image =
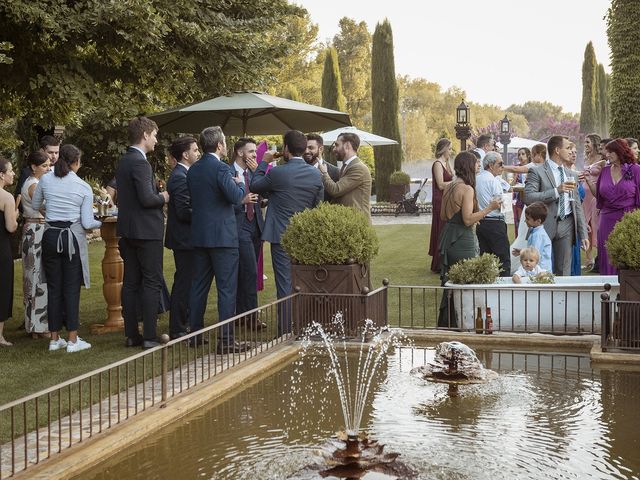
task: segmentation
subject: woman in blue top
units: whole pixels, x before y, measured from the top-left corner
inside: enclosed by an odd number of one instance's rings
[[[55,163],[53,172],[43,175],[33,195],[32,202],[34,210],[40,210],[46,201],[45,222],[45,230],[42,241],[43,263],[48,286],[48,317],[51,336],[49,350],[54,351],[64,348],[70,353],[88,349],[92,345],[78,337],[80,288],[82,282],[88,288],[90,284],[89,275],[88,246],[85,231],[99,228],[102,224],[93,218],[93,196],[91,187],[76,175],[81,165],[81,151],[73,145],[63,145],[60,149],[59,160]],[[69,336],[68,342],[59,336],[64,316]]]

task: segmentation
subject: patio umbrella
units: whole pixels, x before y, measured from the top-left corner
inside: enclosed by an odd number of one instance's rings
[[[393,145],[398,143],[397,141],[358,129],[355,127],[351,126],[349,127],[345,127],[326,132],[321,135],[325,144],[330,144],[334,142],[341,133],[354,133],[359,136],[361,143],[365,143],[371,146]]]
[[[207,127],[219,125],[227,135],[260,135],[281,134],[288,130],[295,129],[305,132],[326,130],[352,124],[348,114],[300,102],[294,101],[257,92],[237,92],[222,96],[148,116],[158,124],[160,130],[167,132],[184,133],[196,133]]]

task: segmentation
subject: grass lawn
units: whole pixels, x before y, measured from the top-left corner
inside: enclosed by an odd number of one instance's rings
[[[71,355],[63,351],[48,352],[48,339],[34,340],[27,336],[23,329],[19,329],[23,315],[22,294],[22,271],[20,262],[15,263],[14,317],[5,324],[5,337],[15,345],[11,348],[0,348],[0,405],[27,395],[126,357],[139,351],[124,347],[124,333],[94,335],[89,332],[90,325],[103,322],[106,318],[106,307],[102,291],[101,261],[104,253],[102,241],[90,245],[91,279],[92,285],[90,289],[82,289],[80,308],[81,325],[79,334],[93,345],[90,350]],[[380,240],[380,252],[371,264],[372,286],[376,288],[382,285],[383,278],[387,278],[395,285],[439,285],[439,278],[429,270],[430,258],[427,254],[430,225],[386,225],[375,227]],[[265,247],[265,273],[268,277],[264,291],[260,293],[259,304],[265,304],[276,298],[274,279],[268,245]],[[215,288],[212,287],[205,317],[205,325],[213,324],[217,316]],[[165,249],[164,266],[165,277],[170,288],[173,280],[174,265],[171,251]],[[163,314],[159,321],[158,333],[168,333],[168,314]]]

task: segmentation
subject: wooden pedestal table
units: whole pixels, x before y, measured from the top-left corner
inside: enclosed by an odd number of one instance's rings
[[[112,216],[102,218],[101,234],[102,238],[105,243],[105,254],[102,262],[103,284],[103,293],[107,306],[107,318],[104,324],[95,324],[91,326],[91,332],[99,334],[101,333],[118,332],[124,331],[124,321],[122,316],[121,295],[124,268],[123,261],[119,253],[118,242],[119,238],[116,233],[116,229],[117,217]]]

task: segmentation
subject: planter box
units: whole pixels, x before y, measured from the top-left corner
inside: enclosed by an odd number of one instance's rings
[[[389,185],[389,201],[393,203],[394,202],[399,202],[405,199],[405,195],[410,192],[410,185]]]
[[[453,303],[460,327],[464,330],[474,330],[474,320],[477,307],[482,307],[484,316],[486,306],[491,307],[495,331],[565,333],[601,333],[601,295],[605,282],[612,286],[610,294],[613,299],[619,293],[620,287],[616,276],[577,276],[575,277],[556,277],[556,284],[513,284],[510,278],[500,278],[497,283],[488,285],[463,285],[447,284],[453,291]]]
[[[361,294],[371,289],[368,265],[359,264],[312,266],[308,265],[292,264],[292,284],[294,291],[303,294],[296,297],[294,304],[294,322],[296,326],[296,333],[300,333],[304,328],[314,321],[320,323],[326,330],[331,328],[333,317],[340,311],[345,322],[345,332],[351,336],[355,336],[367,317],[366,310],[366,296]]]
[[[620,287],[620,300],[640,302],[640,270],[621,269],[618,276]],[[615,300],[615,296],[612,295],[610,299]]]

